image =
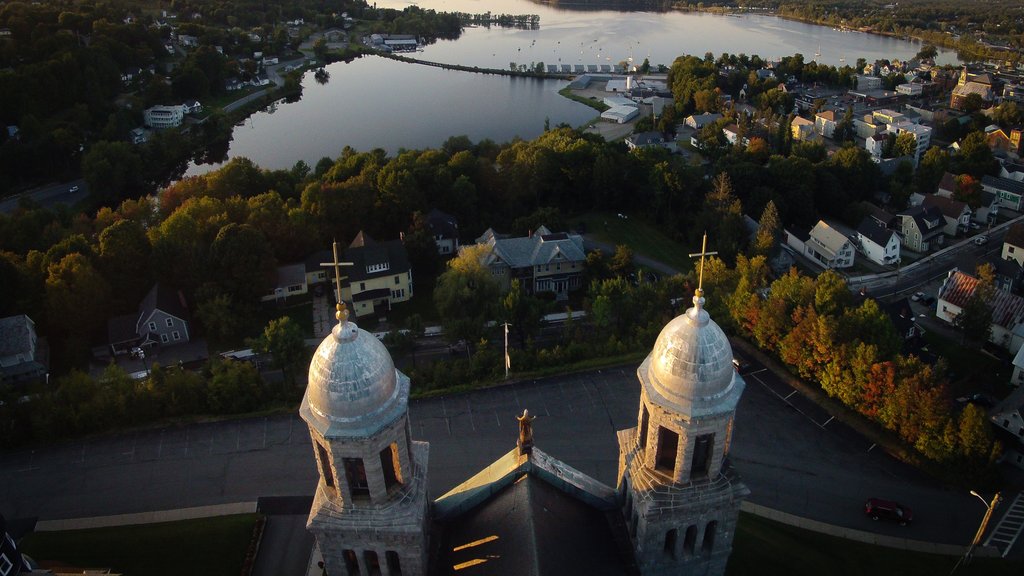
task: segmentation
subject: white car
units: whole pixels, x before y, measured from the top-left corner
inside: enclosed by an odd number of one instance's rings
[[[973,240],[974,244],[980,246],[987,244],[988,240],[987,236],[983,235],[978,235],[980,236],[976,236]]]
[[[914,293],[911,297],[911,301],[917,302],[922,300],[924,299],[926,295],[924,293],[919,291],[919,292]]]
[[[80,188],[79,187],[78,185],[74,185],[69,188],[68,193],[71,194],[78,192]]]

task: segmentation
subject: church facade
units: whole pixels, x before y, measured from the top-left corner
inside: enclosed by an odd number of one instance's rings
[[[736,407],[745,385],[733,368],[731,348],[724,333],[705,311],[700,288],[691,308],[665,326],[637,373],[641,389],[637,427],[618,432],[619,460],[617,487],[608,486],[534,447],[531,416],[522,414],[517,446],[435,501],[429,499],[427,477],[429,445],[411,440],[408,412],[409,378],[396,369],[388,352],[377,339],[348,320],[347,310],[339,306],[338,324],[313,355],[300,414],[308,425],[319,478],[307,527],[314,534],[326,574],[334,576],[412,575],[470,573],[497,575],[567,574],[724,575],[740,504],[749,492],[727,461]]]

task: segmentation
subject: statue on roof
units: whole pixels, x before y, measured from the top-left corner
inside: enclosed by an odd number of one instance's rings
[[[521,455],[528,455],[532,453],[533,439],[532,422],[537,417],[530,416],[528,410],[524,409],[523,414],[517,417],[519,424],[519,438],[517,443]]]

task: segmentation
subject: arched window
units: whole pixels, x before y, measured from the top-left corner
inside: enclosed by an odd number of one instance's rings
[[[658,443],[655,468],[669,474],[674,474],[678,447],[679,435],[675,432],[659,426],[658,433]]]
[[[717,531],[717,521],[713,520],[706,525],[702,545],[702,553],[706,555],[710,555],[713,549],[716,531]]]
[[[686,530],[683,547],[685,555],[692,555],[695,550],[697,535],[697,525],[690,525]]]
[[[401,568],[398,554],[394,551],[386,551],[386,562],[390,576],[402,576]]]
[[[677,529],[674,528],[667,531],[665,535],[664,546],[664,552],[666,556],[675,559],[676,557],[676,546],[678,533]]]

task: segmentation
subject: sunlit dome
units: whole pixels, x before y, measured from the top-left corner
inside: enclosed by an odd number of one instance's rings
[[[694,297],[694,306],[668,323],[660,333],[651,353],[641,367],[640,372],[650,400],[672,411],[689,416],[699,416],[734,410],[744,386],[743,380],[736,374],[733,363],[732,348],[725,334],[703,308],[704,299],[699,295]]]
[[[374,434],[391,423],[407,410],[409,379],[395,368],[392,358],[383,344],[371,334],[346,320],[342,320],[322,342],[314,354],[310,364],[307,388],[300,409],[300,414],[304,420],[326,437],[366,437]]]

